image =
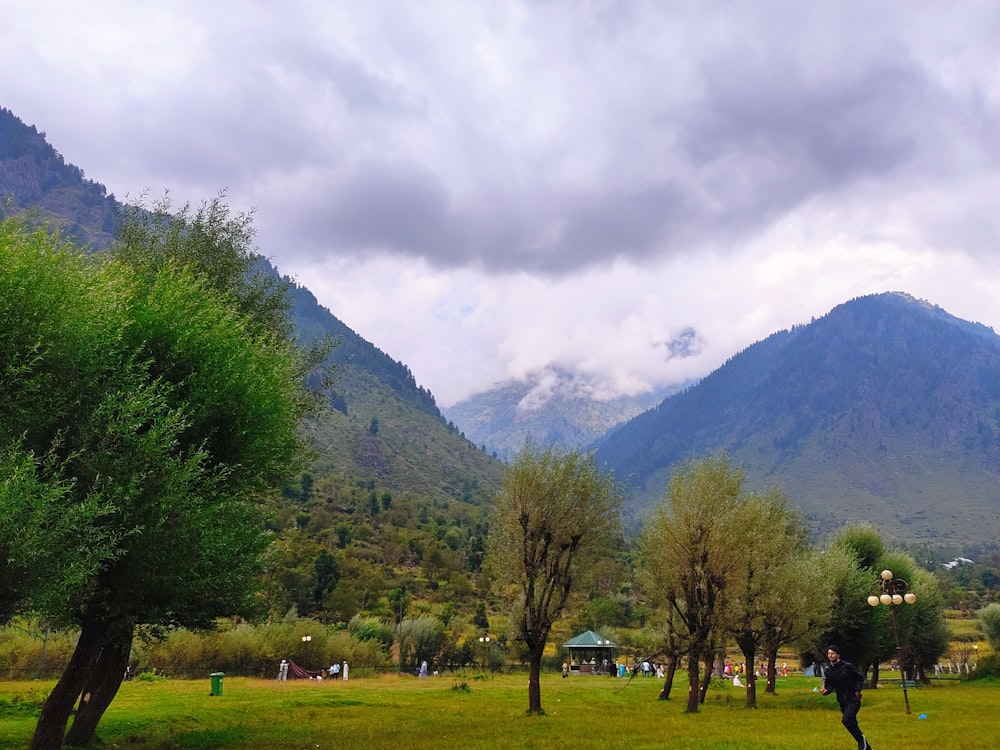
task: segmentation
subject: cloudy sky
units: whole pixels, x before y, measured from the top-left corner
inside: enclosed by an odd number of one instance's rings
[[[406,365],[443,407],[504,380],[556,366],[580,373],[602,394],[633,393],[708,373],[738,351],[777,330],[803,323],[860,294],[900,290],[1000,330],[1000,14],[993,2],[896,0],[673,2],[669,0],[359,0],[188,2],[0,0],[0,104],[43,132],[64,157],[121,199],[168,189],[176,201],[198,203],[224,189],[233,208],[254,211],[259,250],[357,332]]]

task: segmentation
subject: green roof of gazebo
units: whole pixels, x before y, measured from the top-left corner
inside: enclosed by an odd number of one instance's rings
[[[568,648],[617,648],[617,644],[591,630],[588,630],[567,641],[564,646]]]

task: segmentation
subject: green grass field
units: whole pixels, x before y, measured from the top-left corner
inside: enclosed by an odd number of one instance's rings
[[[834,699],[811,692],[818,679],[796,675],[779,680],[777,696],[759,695],[757,711],[745,710],[745,690],[715,681],[699,714],[684,714],[685,687],[678,682],[671,701],[658,701],[659,679],[613,680],[605,677],[542,675],[542,701],[546,716],[527,716],[526,675],[478,677],[472,673],[427,678],[389,677],[314,682],[224,678],[221,696],[210,696],[210,681],[140,680],[124,683],[98,731],[94,747],[176,749],[245,748],[291,749],[437,747],[474,748],[663,748],[701,750],[800,750],[811,747],[854,749],[853,741],[842,727]],[[866,692],[860,722],[874,748],[995,750],[1000,744],[1000,684],[940,680],[933,686],[909,690],[912,713],[905,715],[902,691],[894,685]],[[52,686],[49,682],[0,682],[0,748],[27,748],[37,715],[37,706]]]

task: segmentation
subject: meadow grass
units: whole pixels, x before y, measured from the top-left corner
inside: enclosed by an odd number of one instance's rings
[[[835,699],[812,692],[819,680],[799,675],[779,679],[777,696],[759,694],[757,710],[745,710],[745,689],[715,680],[699,714],[685,714],[685,684],[677,682],[671,701],[657,701],[661,681],[650,678],[629,681],[584,675],[542,677],[543,716],[527,716],[526,675],[482,676],[470,673],[426,678],[387,676],[367,679],[283,682],[246,678],[224,678],[222,696],[210,696],[210,680],[140,680],[124,683],[98,730],[94,747],[115,748],[204,750],[230,748],[314,749],[352,747],[375,748],[423,747],[488,748],[672,748],[696,750],[799,750],[810,747],[853,749],[853,742],[841,725]],[[1000,744],[1000,684],[938,680],[933,686],[909,690],[912,713],[905,715],[902,692],[896,685],[867,691],[859,722],[875,748],[995,750]],[[51,682],[0,682],[0,748],[26,748],[33,730],[39,704],[52,686]]]

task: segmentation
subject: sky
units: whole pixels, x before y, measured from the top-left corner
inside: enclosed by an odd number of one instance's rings
[[[557,370],[573,373],[597,398],[636,394],[706,375],[747,346],[862,295],[899,290],[1000,331],[1000,12],[988,1],[858,0],[817,1],[515,0],[118,1],[0,0],[0,104],[41,131],[64,158],[121,200],[164,195],[196,205],[223,192],[232,209],[253,212],[258,250],[350,327],[410,369],[443,408],[500,383]]]

